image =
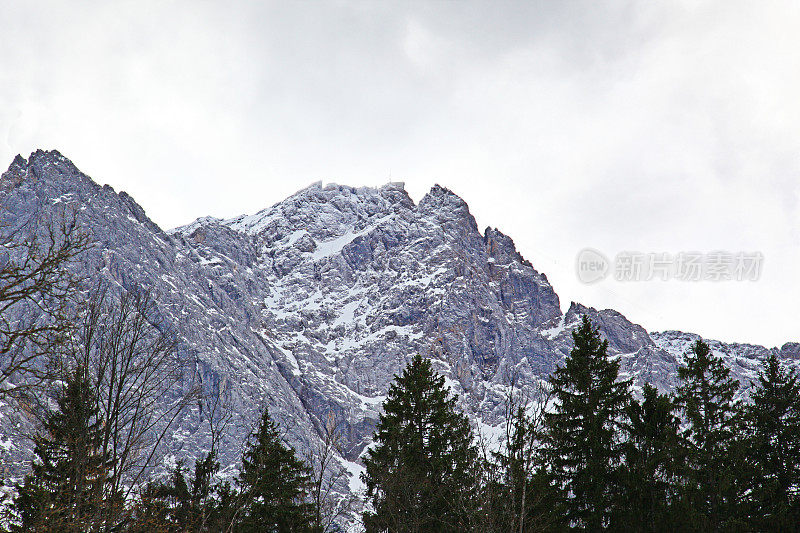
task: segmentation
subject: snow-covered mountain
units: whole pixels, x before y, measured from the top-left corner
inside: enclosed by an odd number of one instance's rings
[[[329,417],[343,428],[346,445],[341,460],[353,474],[351,488],[357,487],[358,459],[369,442],[387,386],[415,352],[432,358],[477,428],[488,433],[503,422],[505,388],[512,374],[525,387],[547,376],[571,350],[571,328],[587,312],[608,339],[611,353],[620,357],[622,372],[640,386],[647,380],[668,391],[677,383],[677,368],[696,335],[678,332],[650,333],[614,310],[595,310],[573,302],[563,314],[557,294],[546,277],[518,253],[511,238],[492,228],[480,231],[464,200],[438,184],[416,205],[398,182],[374,189],[315,184],[256,214],[223,221],[210,217],[164,232],[129,195],[95,183],[58,152],[36,151],[27,160],[18,156],[0,179],[0,232],[21,225],[36,215],[67,208],[77,213],[82,227],[98,245],[81,259],[82,273],[128,291],[139,286],[153,291],[163,320],[178,331],[187,360],[185,382],[197,377],[207,391],[219,392],[234,416],[223,442],[222,465],[235,465],[242,441],[265,406],[289,430],[288,438],[300,447],[316,440]],[[800,357],[800,343],[789,343],[777,348],[709,341],[745,386],[754,378],[761,360],[773,351],[795,365]],[[170,454],[196,456],[208,445],[207,415],[199,405],[179,420],[168,446]],[[0,452],[5,462],[25,456],[25,445],[0,436]],[[18,422],[7,409],[0,413],[0,434]]]

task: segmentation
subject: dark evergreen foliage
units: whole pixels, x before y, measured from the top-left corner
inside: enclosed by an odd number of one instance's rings
[[[527,404],[514,404],[513,394],[507,399],[509,403],[506,440],[501,449],[490,454],[484,460],[483,476],[481,484],[481,503],[480,526],[476,528],[476,532],[540,532],[561,531],[565,529],[564,510],[560,503],[559,493],[555,489],[551,477],[545,468],[538,448],[541,436],[540,425],[547,398],[539,398],[543,402],[534,407],[535,414],[528,413]]]
[[[444,386],[444,378],[433,373],[430,362],[417,355],[390,387],[375,433],[375,446],[367,453],[364,463],[366,470],[364,477],[372,510],[363,514],[367,532],[456,532],[469,531],[475,514],[477,482],[477,451],[473,444],[473,435],[467,418],[456,410],[455,400]]]
[[[308,502],[311,480],[308,466],[296,457],[294,450],[284,442],[278,428],[265,409],[258,429],[251,438],[243,455],[241,471],[237,481],[239,487],[241,504],[236,522],[236,531],[245,532],[257,532],[280,533],[311,531],[313,515],[311,506]]]
[[[751,395],[752,403],[747,409],[750,444],[748,460],[755,468],[752,487],[752,497],[754,501],[753,517],[758,529],[789,531],[793,528],[800,528],[800,385],[797,372],[785,370],[774,354],[765,361],[755,389]]]
[[[554,486],[551,476],[543,469],[538,468],[514,487],[503,473],[499,476],[490,476],[480,484],[481,506],[480,513],[473,531],[477,533],[501,533],[510,532],[541,533],[566,531],[565,510],[559,493]],[[498,464],[492,463],[488,468],[497,468]]]
[[[632,532],[700,531],[800,531],[800,375],[783,367],[774,354],[766,360],[751,394],[752,404],[744,407],[734,400],[739,384],[703,341],[696,341],[679,372],[681,383],[674,399],[645,384],[640,402],[631,398],[628,381],[618,381],[618,364],[607,356],[608,345],[586,316],[573,334],[575,346],[563,365],[550,377],[553,410],[546,410],[548,395],[537,410],[509,395],[507,438],[495,453],[484,449],[480,460],[469,423],[429,362],[417,354],[389,389],[376,430],[374,446],[364,456],[367,510],[363,515],[366,532],[513,533],[610,530]],[[287,444],[267,411],[245,447],[240,473],[234,484],[219,481],[217,456],[213,449],[188,470],[180,460],[167,479],[146,485],[135,504],[123,500],[110,481],[112,466],[104,452],[96,390],[81,372],[75,370],[58,387],[54,408],[44,415],[42,428],[35,438],[35,459],[14,500],[7,526],[13,531],[61,532],[110,531],[169,533],[231,532],[322,533],[312,500],[311,471]]]
[[[634,532],[656,532],[680,530],[684,516],[682,512],[681,483],[684,473],[685,447],[680,436],[680,420],[675,411],[675,407],[670,397],[661,394],[648,383],[643,388],[643,398],[641,403],[634,401],[630,402],[626,410],[625,439],[623,450],[625,460],[621,473],[621,490],[614,521],[616,529]]]
[[[619,428],[625,406],[630,399],[627,381],[618,382],[618,363],[609,359],[607,352],[608,342],[601,339],[597,328],[584,316],[581,325],[573,333],[574,347],[564,365],[556,370],[550,380],[555,401],[555,411],[545,414],[546,429],[543,440],[543,453],[550,466],[553,477],[565,497],[566,517],[573,528],[588,531],[598,531],[609,528],[613,505],[620,482],[619,477],[623,454]]]
[[[216,460],[216,454],[213,450],[195,463],[193,474],[187,482],[184,463],[180,462],[174,468],[169,479],[165,482],[151,482],[142,492],[140,500],[133,510],[128,529],[132,532],[187,533],[225,531],[230,529],[233,521],[236,502],[229,483],[214,482],[220,465]]]
[[[108,464],[101,452],[101,439],[96,400],[93,390],[84,376],[76,372],[68,376],[56,399],[57,409],[46,413],[42,431],[35,437],[34,458],[31,472],[26,476],[22,485],[18,487],[18,495],[14,502],[14,509],[19,519],[19,524],[12,527],[12,531],[47,531],[78,532],[100,528],[109,508],[119,504],[114,495],[107,493]]]
[[[685,497],[695,514],[694,522],[701,531],[717,531],[743,528],[742,520],[746,471],[741,440],[738,436],[741,429],[738,405],[734,401],[734,396],[739,386],[719,357],[714,356],[707,344],[698,340],[692,347],[692,352],[687,356],[686,365],[677,370],[682,383],[677,389],[676,402],[681,408],[688,426],[685,435],[688,445],[687,463],[688,473]]]

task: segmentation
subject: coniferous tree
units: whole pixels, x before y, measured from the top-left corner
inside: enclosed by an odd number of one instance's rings
[[[235,531],[246,532],[294,533],[312,530],[313,515],[311,506],[308,501],[311,481],[309,467],[295,455],[295,451],[284,442],[275,423],[265,408],[259,427],[251,439],[243,455],[241,471],[237,481],[240,491],[239,495],[240,505]]]
[[[375,447],[368,452],[364,462],[366,471],[363,477],[372,511],[364,513],[364,521],[367,532],[457,532],[468,531],[475,512],[477,473],[477,451],[473,444],[473,435],[467,418],[456,410],[455,398],[450,396],[444,384],[444,378],[433,373],[430,362],[417,354],[389,389],[375,433]]]
[[[625,406],[629,400],[628,381],[617,382],[619,365],[607,356],[608,341],[600,339],[599,330],[593,327],[588,317],[584,315],[581,325],[573,332],[574,348],[562,367],[558,368],[550,378],[556,411],[545,414],[545,430],[543,441],[543,453],[550,466],[555,481],[562,490],[565,498],[566,518],[573,528],[588,531],[598,531],[609,528],[613,504],[619,481],[619,469],[622,458],[622,446],[620,441],[619,426]]]
[[[106,493],[108,465],[101,451],[101,437],[96,400],[88,380],[77,371],[68,376],[56,399],[57,409],[47,413],[44,420],[43,431],[34,438],[34,458],[31,472],[26,476],[14,502],[14,510],[18,516],[19,524],[12,527],[12,531],[73,532],[92,530],[101,526],[104,514],[110,506],[117,505],[114,495]]]
[[[213,450],[196,462],[192,476],[187,480],[183,462],[179,461],[166,482],[151,482],[143,489],[138,504],[134,506],[127,530],[132,533],[156,532],[161,533],[185,533],[227,531],[232,522],[234,502],[229,483],[214,482],[220,465],[216,459],[216,454]]]
[[[703,531],[718,531],[735,528],[740,517],[743,498],[745,470],[741,443],[738,437],[740,429],[739,409],[734,399],[738,384],[720,358],[713,355],[708,345],[698,339],[693,345],[685,366],[678,368],[678,374],[683,383],[677,389],[676,402],[681,408],[688,426],[684,433],[688,444],[688,476],[685,495],[694,512],[696,527]]]
[[[787,531],[800,524],[800,384],[797,372],[784,369],[773,353],[764,363],[756,387],[751,396],[752,403],[747,410],[750,439],[749,461],[755,466],[753,489],[755,528],[763,530],[769,529]]]
[[[188,517],[189,513],[189,488],[185,475],[185,466],[182,460],[177,462],[167,481],[151,482],[142,490],[137,503],[132,510],[130,522],[127,529],[131,533],[143,533],[147,532],[168,533],[187,531],[195,531],[190,526]]]
[[[682,520],[685,514],[681,512],[680,485],[683,473],[684,446],[680,436],[680,420],[675,413],[675,407],[670,397],[659,393],[650,383],[644,385],[642,402],[631,401],[626,410],[625,439],[623,447],[625,461],[622,468],[620,497],[615,515],[615,528],[626,531],[652,532],[680,530],[683,525]]]

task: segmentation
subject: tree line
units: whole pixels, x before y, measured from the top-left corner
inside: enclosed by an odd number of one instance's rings
[[[91,382],[80,370],[70,374],[63,383],[56,398],[57,405],[46,415],[41,431],[36,435],[32,469],[16,487],[16,494],[8,510],[9,530],[15,532],[71,532],[112,531],[169,533],[174,532],[235,532],[288,531],[321,532],[326,529],[319,509],[313,505],[313,478],[310,466],[296,456],[267,411],[246,444],[239,475],[232,481],[218,479],[219,464],[215,450],[208,451],[188,472],[184,462],[179,460],[166,479],[154,479],[144,484],[128,496],[116,482],[114,468],[115,460],[103,447],[103,428],[101,412]]]
[[[430,362],[417,354],[390,387],[370,446],[363,456],[362,522],[366,532],[701,531],[799,531],[800,525],[800,383],[797,373],[784,367],[773,354],[764,362],[747,404],[736,400],[739,384],[705,342],[695,341],[678,372],[680,383],[672,395],[663,394],[648,384],[635,392],[630,380],[619,380],[619,367],[597,329],[585,315],[573,334],[574,347],[564,362],[538,390],[509,384],[503,442],[497,449],[476,433]],[[331,419],[318,446],[297,452],[266,410],[244,445],[238,475],[221,476],[216,445],[221,428],[213,426],[211,447],[191,465],[179,459],[166,476],[153,478],[154,463],[175,420],[191,403],[206,402],[212,412],[225,410],[202,395],[187,377],[174,332],[161,321],[150,297],[133,292],[110,298],[101,287],[90,291],[70,275],[69,263],[89,247],[72,224],[61,225],[60,230],[6,239],[0,269],[0,399],[39,422],[32,436],[34,460],[6,506],[3,526],[11,531],[336,532],[343,517],[357,507],[336,490],[347,474],[335,460],[339,435]]]
[[[739,384],[705,342],[696,341],[679,372],[680,384],[673,395],[663,394],[647,383],[639,394],[633,394],[631,380],[620,380],[618,363],[607,354],[608,343],[585,315],[573,335],[574,349],[549,379],[545,394],[532,406],[524,402],[509,402],[506,438],[500,450],[488,451],[477,443],[466,417],[458,411],[441,378],[433,372],[430,363],[417,355],[390,389],[375,435],[375,445],[366,455],[367,509],[363,516],[367,532],[425,532],[696,531],[800,531],[800,387],[797,373],[784,367],[774,354],[766,359],[751,393],[751,404],[735,400]]]

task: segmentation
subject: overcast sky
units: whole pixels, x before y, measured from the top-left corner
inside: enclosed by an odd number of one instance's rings
[[[259,211],[317,180],[360,186],[401,180],[416,201],[436,182],[453,190],[468,202],[480,227],[495,226],[514,239],[520,252],[551,280],[566,309],[572,299],[597,308],[615,308],[650,330],[679,329],[718,339],[776,345],[800,338],[800,97],[800,2],[783,2],[397,2],[47,2],[0,0],[0,167],[38,148],[56,148],[95,180],[129,192],[164,229],[207,215],[226,217]],[[577,281],[575,255],[590,246],[613,258],[618,252],[759,251],[765,256],[761,278],[756,282],[606,281],[588,286]]]

